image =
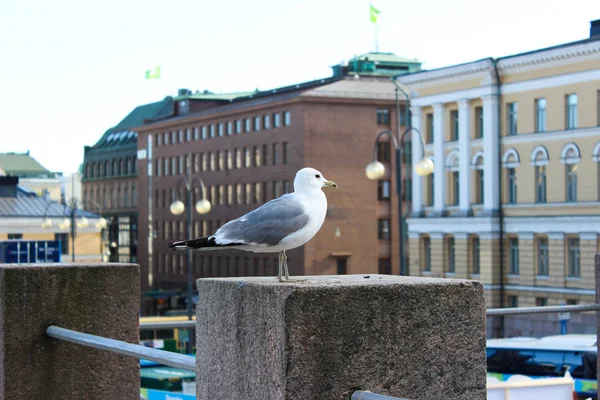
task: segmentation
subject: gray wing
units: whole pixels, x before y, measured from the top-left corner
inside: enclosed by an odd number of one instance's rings
[[[276,199],[272,200],[258,208],[235,220],[230,221],[217,230],[214,235],[216,242],[220,244],[237,243],[272,246],[277,244],[285,237],[301,229],[308,223],[309,218],[302,205],[293,195],[289,194]]]

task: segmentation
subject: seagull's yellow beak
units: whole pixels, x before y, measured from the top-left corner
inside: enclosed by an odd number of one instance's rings
[[[335,182],[331,181],[328,181],[324,182],[325,187],[332,187],[337,188],[337,184]]]

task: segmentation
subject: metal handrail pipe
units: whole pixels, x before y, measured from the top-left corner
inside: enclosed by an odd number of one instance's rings
[[[360,391],[360,390],[352,393],[350,400],[407,400],[407,399],[388,396],[386,395],[382,395],[374,393],[367,391]]]
[[[576,305],[554,306],[526,307],[504,308],[494,308],[486,310],[486,316],[499,316],[506,315],[529,314],[554,313],[581,312],[592,311],[596,311],[600,310],[600,304],[591,304],[589,305]]]
[[[140,359],[145,359],[169,366],[183,369],[191,371],[196,371],[196,358],[192,356],[166,351],[129,343],[122,341],[84,333],[51,325],[46,329],[46,334],[53,338],[85,346],[108,351]]]
[[[140,330],[171,329],[181,328],[182,329],[192,329],[196,327],[196,321],[193,320],[189,321],[184,321],[162,322],[150,322],[140,323]]]

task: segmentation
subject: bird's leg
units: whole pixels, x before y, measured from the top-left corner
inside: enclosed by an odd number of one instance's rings
[[[282,258],[284,262],[284,269],[285,279],[288,280],[290,279],[288,267],[287,262],[287,256],[284,249],[284,251],[282,251]]]
[[[283,257],[284,253],[283,251],[279,253],[279,257],[278,276],[278,280],[281,282],[283,282],[282,272],[283,264]]]

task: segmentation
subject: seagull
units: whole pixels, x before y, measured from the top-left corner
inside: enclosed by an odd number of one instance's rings
[[[294,192],[279,197],[242,216],[223,225],[212,235],[190,240],[172,242],[168,246],[174,250],[185,250],[192,249],[205,251],[228,248],[260,253],[279,253],[279,264],[278,281],[283,282],[295,281],[289,278],[286,251],[299,247],[312,239],[322,226],[326,215],[327,207],[327,200],[322,188],[329,187],[337,188],[337,184],[324,178],[323,174],[314,168],[303,168],[297,172],[294,181]]]

